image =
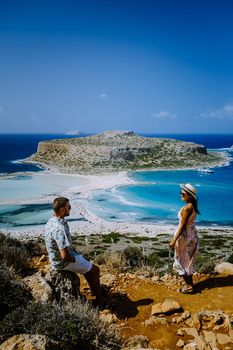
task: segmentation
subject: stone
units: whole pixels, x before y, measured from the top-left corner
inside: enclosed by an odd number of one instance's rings
[[[185,344],[183,340],[181,339],[180,338],[176,344],[177,347],[183,347]]]
[[[230,337],[228,335],[221,333],[217,333],[217,340],[220,345],[224,345],[230,342]]]
[[[151,316],[149,319],[144,322],[143,321],[144,326],[147,326],[160,324],[167,325],[169,323],[167,319],[162,317],[159,317]]]
[[[183,348],[183,350],[199,350],[197,344],[193,342],[191,343],[186,344]]]
[[[212,329],[216,326],[220,326],[225,328],[226,329],[230,329],[231,327],[231,323],[228,315],[221,311],[212,311],[204,310],[206,311],[202,311],[196,314],[201,324],[201,327],[204,329]]]
[[[162,313],[167,313],[179,310],[180,308],[180,306],[178,302],[174,300],[170,299],[166,299],[162,304],[161,307]]]
[[[188,311],[184,311],[186,312],[182,313],[182,315],[172,318],[172,322],[175,323],[179,323],[183,322],[183,321],[188,319],[190,317],[190,313]]]
[[[54,299],[54,292],[51,286],[41,274],[42,273],[38,272],[32,276],[28,276],[23,279],[23,282],[30,288],[34,301],[34,302],[39,303],[39,302],[44,303],[51,303]]]
[[[230,342],[232,342],[233,344],[233,330],[230,330],[229,332]]]
[[[198,350],[204,350],[206,349],[206,345],[207,345],[205,341],[203,336],[201,335],[198,336],[194,338],[194,342],[197,344],[198,348]]]
[[[186,334],[191,336],[195,338],[198,337],[198,333],[196,329],[197,328],[182,328],[182,332],[183,330]]]
[[[203,335],[205,340],[207,344],[209,344],[211,347],[212,348],[217,346],[216,339],[216,334],[214,332],[210,331],[203,330]]]
[[[165,299],[163,303],[159,303],[152,305],[151,314],[152,316],[158,314],[162,314],[171,313],[180,309],[180,306],[178,302],[174,300],[170,299]]]
[[[109,310],[106,309],[101,312],[99,318],[100,316],[100,319],[110,324],[115,323],[119,320],[118,319],[116,315],[111,313],[110,310]]]
[[[134,347],[139,349],[142,348],[148,348],[149,342],[148,338],[146,336],[140,335],[136,335],[131,337],[127,340],[126,345],[127,348],[132,347],[130,348]]]
[[[45,336],[46,335],[32,334],[18,334],[20,335],[15,335],[8,339],[3,343],[0,346],[0,350],[48,350],[46,349],[52,350],[56,350],[60,347],[59,346],[58,342],[53,341]]]
[[[228,262],[224,262],[222,263],[221,263],[215,266],[215,272],[219,273],[220,274],[233,275],[233,264]]]
[[[77,274],[73,272],[63,270],[61,271],[51,271],[46,275],[46,279],[51,283],[55,293],[56,301],[61,303],[65,302],[69,300],[77,299],[80,295],[80,280]]]
[[[151,279],[153,283],[155,283],[159,281],[160,277],[156,275],[157,276],[153,276]]]
[[[106,274],[104,274],[100,276],[100,282],[108,287],[109,287],[114,283],[116,279],[116,275],[115,275],[108,273]]]

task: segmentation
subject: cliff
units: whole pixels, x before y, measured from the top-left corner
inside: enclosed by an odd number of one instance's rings
[[[132,132],[116,131],[103,132],[104,133],[86,137],[52,140],[39,143],[37,152],[28,160],[56,167],[66,172],[93,173],[102,173],[126,170],[132,170],[149,168],[166,169],[170,169],[216,165],[224,161],[223,156],[218,153],[212,153],[208,154],[206,149],[203,145],[166,138],[150,138],[137,135]]]

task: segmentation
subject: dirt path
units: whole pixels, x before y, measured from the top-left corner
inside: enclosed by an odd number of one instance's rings
[[[111,293],[112,298],[116,299],[117,303],[114,313],[117,315],[122,335],[127,338],[131,336],[141,334],[147,336],[150,341],[151,346],[161,349],[177,349],[176,344],[179,338],[176,334],[178,329],[188,325],[170,323],[173,316],[166,317],[170,322],[166,325],[156,325],[144,326],[143,322],[149,318],[151,313],[151,306],[156,303],[163,302],[166,298],[173,299],[179,302],[180,306],[191,314],[205,310],[220,310],[228,314],[233,315],[233,276],[203,277],[195,280],[197,289],[196,293],[192,295],[184,295],[176,291],[181,285],[177,282],[169,286],[161,283],[156,284],[149,281],[141,280],[135,278],[129,279],[126,277],[122,276],[115,281],[116,288]]]

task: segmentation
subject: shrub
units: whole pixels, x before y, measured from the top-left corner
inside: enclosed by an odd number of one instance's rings
[[[77,349],[82,350],[116,350],[121,349],[122,341],[114,325],[110,325],[98,317],[98,311],[94,309],[88,304],[80,301],[76,301],[63,306],[53,305],[33,304],[29,305],[25,308],[21,307],[15,310],[10,314],[6,316],[4,320],[0,324],[0,340],[3,341],[15,334],[26,333],[46,335],[50,339],[58,341],[61,350],[73,350]]]
[[[109,234],[103,235],[102,238],[102,242],[105,243],[117,243],[120,239],[121,235],[117,232],[112,232]]]
[[[19,241],[15,239],[8,237],[1,233],[0,234],[0,259],[2,264],[3,262],[6,266],[11,267],[16,271],[19,272],[23,272],[28,266],[29,253],[28,252],[24,245]]]
[[[126,248],[125,248],[122,253],[122,257],[123,261],[125,261],[128,267],[140,267],[143,260],[143,256],[142,252],[138,247],[130,246]]]
[[[29,300],[31,296],[30,294],[24,285],[14,280],[12,273],[9,270],[9,268],[3,265],[0,265],[0,319],[4,317],[6,313],[21,305],[23,305]]]
[[[226,261],[230,263],[233,263],[233,253],[229,255]]]
[[[216,262],[208,256],[203,255],[199,254],[198,255],[196,261],[196,268],[197,272],[202,273],[212,273],[216,264]]]

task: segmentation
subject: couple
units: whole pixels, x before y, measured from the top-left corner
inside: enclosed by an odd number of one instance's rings
[[[47,222],[45,230],[45,241],[48,254],[52,269],[57,270],[66,270],[77,273],[82,273],[86,279],[90,287],[92,292],[96,297],[97,306],[103,307],[106,301],[102,294],[100,284],[100,272],[99,267],[93,264],[87,260],[73,248],[69,227],[65,218],[70,215],[71,206],[68,199],[64,197],[59,197],[54,200],[53,205],[54,216]],[[175,249],[175,259],[173,267],[176,272],[184,278],[185,286],[179,292],[188,293],[193,292],[193,285],[192,276],[194,272],[194,262],[198,247],[198,238],[195,226],[196,215],[199,214],[197,205],[196,190],[191,184],[181,185],[181,197],[187,204],[180,210],[179,215],[180,223],[169,245],[171,249]]]

